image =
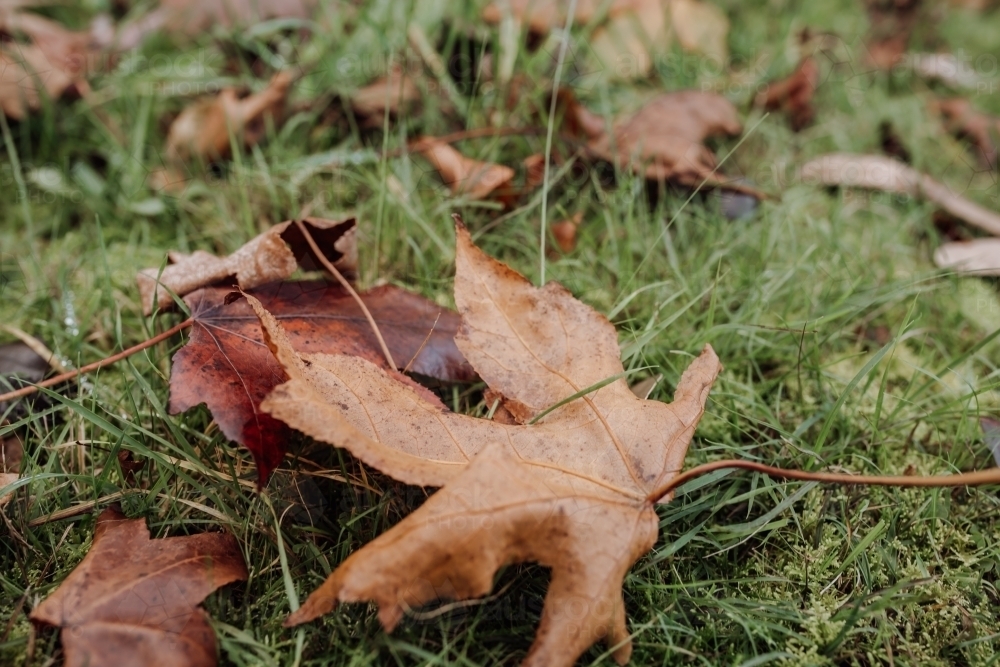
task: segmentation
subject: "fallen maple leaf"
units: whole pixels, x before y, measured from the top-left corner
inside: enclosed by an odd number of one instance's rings
[[[842,153],[834,153],[815,158],[802,166],[800,173],[802,180],[823,185],[857,187],[922,197],[934,203],[952,215],[995,235],[1000,236],[1000,215],[959,195],[940,182],[892,158],[875,155],[862,155]]]
[[[977,158],[980,164],[989,169],[997,169],[998,148],[997,143],[1000,138],[1000,118],[995,117],[976,111],[968,100],[960,98],[953,98],[937,101],[931,105],[940,113],[948,131],[960,138],[969,140],[976,150]]]
[[[174,303],[170,292],[183,296],[203,287],[229,280],[244,289],[287,278],[301,265],[308,270],[319,269],[320,259],[315,257],[300,231],[291,220],[273,226],[251,240],[229,256],[221,258],[201,250],[188,254],[172,252],[167,255],[171,263],[163,269],[151,268],[140,271],[136,276],[145,315],[150,315],[155,307],[166,308]],[[351,272],[357,267],[356,220],[335,221],[316,218],[306,218],[304,222],[321,248],[340,271]]]
[[[725,98],[712,92],[682,91],[656,96],[636,112],[617,120],[608,133],[603,119],[579,104],[570,93],[564,91],[559,94],[566,113],[566,121],[570,131],[580,133],[587,139],[587,146],[593,156],[616,164],[622,169],[630,169],[652,180],[676,182],[693,188],[703,182],[759,197],[764,196],[753,188],[727,180],[716,171],[717,162],[713,153],[703,142],[713,136],[735,136],[743,132],[736,108]]]
[[[271,117],[276,123],[280,122],[286,98],[294,77],[290,71],[281,71],[274,75],[266,87],[260,91],[241,98],[236,89],[227,88],[213,98],[199,101],[184,109],[173,122],[168,131],[166,154],[169,161],[178,166],[193,159],[219,159],[229,155],[232,147],[231,135],[242,145],[251,146],[259,142],[264,136],[266,118]]]
[[[512,168],[498,164],[482,162],[465,156],[449,144],[434,137],[425,137],[412,142],[410,149],[423,155],[439,173],[445,184],[457,195],[462,195],[474,200],[485,198],[498,189],[508,184],[513,179],[515,172]]]
[[[787,114],[792,129],[797,132],[809,125],[813,121],[816,111],[812,100],[819,82],[819,64],[813,56],[807,56],[801,60],[796,69],[786,78],[769,83],[766,89],[756,96],[755,104],[771,111],[780,110]]]
[[[256,461],[259,484],[264,485],[285,454],[291,434],[287,426],[259,410],[259,403],[271,390],[288,378],[264,343],[258,319],[244,299],[226,303],[230,288],[219,287],[200,290],[187,298],[193,320],[189,343],[175,354],[171,369],[169,411],[174,415],[205,403],[226,437],[247,447]],[[306,281],[268,284],[249,291],[280,321],[296,350],[305,353],[335,353],[355,355],[382,367],[387,365],[368,322],[354,299],[340,285]],[[456,314],[420,296],[390,285],[360,295],[374,318],[393,358],[410,372],[446,381],[471,381],[476,375],[453,343],[459,321]],[[399,373],[395,376],[420,392],[421,387]],[[424,393],[428,401],[438,401],[431,393]]]
[[[625,381],[616,331],[609,321],[554,282],[538,289],[510,268],[490,258],[474,246],[465,227],[457,227],[455,297],[463,323],[457,341],[460,349],[520,424],[512,425],[446,412],[365,359],[340,355],[297,355],[277,321],[252,297],[268,343],[291,379],[271,392],[261,408],[314,438],[347,448],[362,461],[410,485],[444,486],[411,515],[346,560],[285,624],[294,626],[332,610],[339,602],[375,600],[383,626],[391,632],[406,610],[440,598],[469,599],[487,594],[497,570],[507,564],[533,560],[553,569],[539,630],[525,665],[568,666],[595,641],[604,638],[621,664],[631,653],[621,586],[628,569],[656,542],[658,521],[653,505],[658,487],[678,474],[711,386],[722,367],[710,346],[683,372],[672,405],[634,397]]]
[[[117,508],[108,508],[98,517],[93,543],[85,558],[50,596],[31,612],[30,620],[60,627],[67,667],[83,667],[97,665],[179,667],[210,667],[216,664],[215,636],[206,612],[198,605],[213,590],[248,576],[240,546],[230,533],[212,533],[152,540],[143,518],[128,520]]]

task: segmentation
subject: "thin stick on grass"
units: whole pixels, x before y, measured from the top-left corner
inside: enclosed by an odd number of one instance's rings
[[[394,370],[399,370],[374,319],[366,305],[355,290],[341,273],[326,257],[321,251],[305,225],[298,218],[294,222],[307,242],[310,248],[327,271],[333,275],[341,285],[351,296],[361,309],[369,324],[390,367]]]
[[[873,476],[818,472],[812,472],[774,467],[754,462],[735,459],[729,459],[702,464],[682,473],[659,487],[647,496],[647,502],[656,502],[676,488],[697,477],[719,469],[734,468],[746,469],[762,473],[775,478],[846,485],[853,485],[938,488],[964,486],[976,486],[990,484],[1000,484],[1000,468],[965,473],[931,476]]]
[[[165,331],[136,345],[101,360],[61,374],[36,384],[0,395],[0,403],[20,398],[35,393],[40,389],[50,387],[75,378],[80,375],[92,372],[117,362],[167,339],[192,325],[193,319],[188,319]]]

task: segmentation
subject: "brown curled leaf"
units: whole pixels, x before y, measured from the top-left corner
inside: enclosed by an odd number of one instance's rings
[[[144,269],[137,274],[137,281],[145,314],[151,314],[155,308],[165,309],[173,304],[172,292],[181,297],[203,287],[224,283],[246,289],[287,278],[300,266],[307,270],[318,270],[321,265],[298,229],[290,220],[272,227],[245,244],[231,255],[219,257],[203,251],[186,254],[174,252],[169,254],[170,263],[161,272],[159,268]],[[304,223],[325,255],[343,272],[353,272],[357,264],[356,221],[352,218],[341,222],[316,218],[305,218]]]
[[[498,164],[482,162],[465,156],[449,144],[434,137],[424,137],[412,143],[410,149],[423,155],[439,173],[444,183],[457,195],[462,195],[474,200],[483,199],[509,183],[516,173],[512,168]]]

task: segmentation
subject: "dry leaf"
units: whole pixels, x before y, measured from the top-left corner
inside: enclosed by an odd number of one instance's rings
[[[405,75],[399,67],[394,67],[389,74],[358,90],[351,96],[350,103],[354,113],[362,118],[364,126],[380,128],[384,122],[384,114],[397,115],[403,110],[420,101],[421,93],[411,77]]]
[[[710,57],[719,67],[728,64],[728,50],[727,41],[729,29],[729,21],[724,12],[713,4],[694,0],[670,0],[671,26],[683,49],[688,52],[701,54]]]
[[[819,157],[805,164],[801,169],[801,178],[806,181],[824,185],[858,187],[896,193],[903,193],[929,200],[956,217],[994,235],[1000,236],[1000,215],[956,194],[945,185],[928,176],[917,171],[899,161],[884,156],[835,153]]]
[[[259,410],[260,401],[287,377],[264,343],[257,318],[244,299],[226,303],[231,288],[219,287],[200,290],[186,298],[194,322],[188,344],[175,354],[171,367],[169,413],[177,414],[204,403],[227,438],[241,444],[251,452],[257,466],[259,485],[266,484],[271,472],[283,459],[292,433],[285,425]],[[296,350],[303,353],[338,353],[358,356],[383,367],[387,365],[370,326],[354,299],[338,285],[312,281],[267,284],[249,291],[280,321]],[[374,318],[394,360],[410,372],[446,381],[470,381],[476,376],[454,344],[459,321],[456,314],[420,296],[390,285],[360,295]]]
[[[241,145],[252,146],[262,139],[266,130],[265,119],[271,116],[276,124],[280,122],[289,88],[293,80],[293,74],[287,70],[274,75],[266,87],[259,92],[241,98],[235,89],[225,89],[213,98],[199,101],[184,109],[169,127],[166,148],[166,154],[170,162],[179,165],[195,159],[220,159],[229,155],[232,147],[231,134]]]
[[[722,65],[728,61],[727,39],[729,24],[726,14],[712,4],[695,0],[616,0],[608,2],[583,0],[577,3],[573,25],[581,27],[600,17],[602,21],[590,37],[590,47],[604,66],[605,73],[613,77],[627,79],[648,76],[656,58],[667,53],[675,39],[685,51],[705,55]],[[511,0],[508,4],[510,15],[537,36],[565,26],[567,3],[555,0]],[[488,23],[500,23],[506,14],[503,5],[495,2],[485,8],[483,16]]]
[[[204,251],[196,251],[189,255],[178,253],[169,253],[170,263],[161,272],[159,268],[145,269],[137,274],[137,281],[145,314],[150,315],[156,306],[162,309],[170,307],[174,303],[170,291],[181,297],[198,289],[230,280],[229,285],[236,284],[245,289],[287,278],[300,266],[308,270],[318,269],[321,265],[319,258],[315,257],[296,225],[291,220],[274,226],[245,244],[229,256],[221,258]],[[323,253],[343,272],[351,272],[357,267],[356,220],[335,221],[307,217],[304,221]]]
[[[78,32],[68,30],[58,23],[34,13],[13,11],[7,13],[0,7],[0,31],[11,33],[23,33],[45,56],[49,63],[63,71],[75,80],[80,80],[104,66],[100,55],[102,50],[110,45],[113,40],[113,31],[102,18],[94,21],[90,30]]]
[[[22,35],[28,38],[28,44],[5,40],[0,47],[0,107],[8,117],[18,120],[41,108],[40,84],[48,97],[55,99],[70,94],[82,95],[90,91],[85,79],[94,72],[105,68],[111,57],[109,49],[114,41],[114,30],[107,16],[95,18],[89,30],[78,32],[68,30],[61,25],[38,14],[18,11],[19,5],[15,3],[11,6],[0,6],[0,32],[11,35]]]
[[[936,265],[942,268],[954,269],[959,272],[981,276],[1000,276],[1000,239],[994,238],[984,238],[967,241],[946,243],[937,248],[933,256]]]
[[[455,195],[461,195],[474,200],[483,199],[512,180],[515,174],[512,168],[502,165],[477,161],[463,155],[449,144],[432,137],[424,137],[413,142],[410,147],[411,151],[420,153],[432,164]]]
[[[530,155],[522,160],[522,166],[525,172],[525,187],[531,189],[536,188],[544,183],[545,156],[542,152]]]
[[[216,589],[234,581],[245,580],[248,574],[239,544],[231,534],[215,533],[151,540],[144,518],[128,520],[117,508],[108,508],[98,518],[93,543],[85,558],[51,595],[29,614],[32,621],[60,627],[66,667],[113,665],[117,667],[210,667],[216,665],[215,635],[200,601]]]
[[[583,212],[576,212],[571,218],[553,223],[551,226],[552,234],[560,250],[564,253],[570,253],[575,249],[577,238],[577,230],[582,221]]]
[[[918,12],[921,0],[865,0],[871,26],[866,42],[869,60],[876,66],[885,70],[890,69],[899,62],[907,51],[912,32],[918,23]]]
[[[80,94],[82,84],[71,75],[51,62],[38,46],[4,42],[0,47],[0,107],[5,115],[14,120],[23,120],[32,111],[36,111],[42,108],[42,90],[49,99],[56,99],[70,93]]]
[[[635,398],[625,381],[616,331],[609,321],[554,282],[537,289],[522,276],[478,250],[463,225],[457,229],[455,298],[463,322],[457,341],[462,352],[521,425],[503,424],[444,411],[363,358],[336,355],[296,355],[278,323],[255,302],[269,345],[291,378],[267,398],[261,408],[314,438],[349,449],[356,456],[402,482],[443,487],[415,512],[346,560],[285,624],[305,623],[347,601],[375,600],[383,627],[392,631],[407,610],[440,598],[469,599],[488,594],[500,566],[532,560],[553,569],[537,638],[524,664],[568,667],[594,642],[604,638],[621,664],[631,653],[621,587],[629,568],[656,543],[658,520],[649,494],[679,472],[712,383],[722,367],[709,345],[680,378],[672,405]]]
[[[815,116],[816,111],[812,100],[819,82],[819,65],[814,57],[809,56],[801,60],[794,72],[784,79],[772,82],[755,98],[755,104],[771,111],[780,110],[787,114],[792,129],[797,132],[811,124]]]
[[[757,191],[737,183],[728,182],[715,171],[717,164],[714,153],[702,143],[713,136],[736,136],[742,132],[742,126],[735,108],[726,98],[711,92],[682,91],[659,95],[648,102],[638,111],[615,122],[611,134],[606,133],[604,121],[578,103],[567,93],[561,94],[566,110],[566,121],[570,131],[582,131],[590,151],[595,157],[615,163],[622,169],[631,169],[653,180],[670,181],[693,187],[703,182],[759,196]]]
[[[997,169],[997,161],[998,155],[997,142],[1000,138],[1000,118],[995,117],[976,111],[968,100],[957,98],[935,101],[932,105],[939,112],[948,131],[960,138],[968,139],[976,150],[977,157],[980,164],[989,169]]]

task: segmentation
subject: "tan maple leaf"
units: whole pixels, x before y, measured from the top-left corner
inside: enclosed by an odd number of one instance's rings
[[[374,600],[383,626],[391,632],[407,610],[439,598],[468,599],[488,594],[500,566],[531,560],[553,569],[537,637],[525,665],[567,666],[602,637],[622,664],[631,654],[621,587],[628,569],[656,542],[658,521],[654,508],[655,490],[678,473],[720,365],[710,346],[684,371],[671,404],[636,398],[625,381],[614,325],[556,283],[534,288],[523,276],[474,247],[468,231],[459,224],[457,231],[455,298],[463,323],[456,341],[465,355],[518,423],[503,423],[447,412],[373,364],[356,357],[317,354],[297,356],[277,322],[252,297],[270,346],[290,378],[263,402],[262,409],[311,437],[346,448],[361,460],[408,484],[444,487],[399,524],[348,558],[287,622],[288,626],[306,622],[333,609],[340,602]]]

